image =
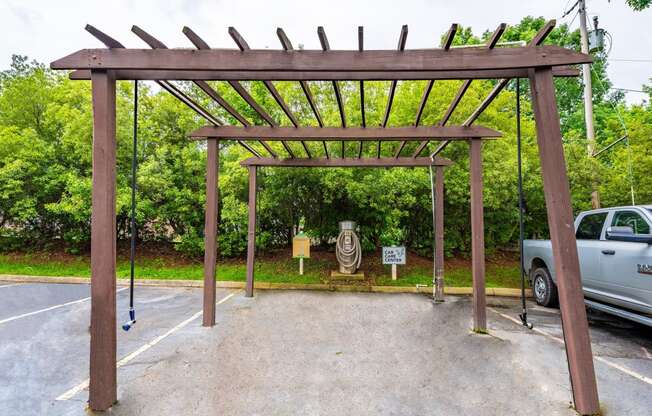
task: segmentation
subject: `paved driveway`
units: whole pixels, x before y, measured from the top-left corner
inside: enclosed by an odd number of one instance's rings
[[[122,358],[118,370],[119,400],[112,415],[295,415],[503,415],[572,415],[568,376],[557,310],[536,307],[529,311],[536,331],[529,331],[513,322],[519,311],[517,300],[490,298],[489,324],[491,336],[471,334],[471,304],[467,297],[448,297],[446,304],[434,305],[423,295],[286,291],[258,291],[253,299],[244,298],[241,291],[218,290],[217,325],[211,329],[201,327],[201,289],[136,287],[138,323],[130,332],[118,331],[118,357]],[[0,414],[83,415],[88,394],[83,385],[88,376],[89,287],[84,285],[28,284],[5,286],[0,285]],[[590,315],[601,404],[608,415],[640,415],[650,411],[652,384],[652,330],[602,315]],[[118,292],[118,318],[126,318],[128,290]]]

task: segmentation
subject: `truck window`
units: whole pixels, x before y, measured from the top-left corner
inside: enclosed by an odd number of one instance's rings
[[[607,212],[601,213],[589,214],[583,217],[578,227],[576,234],[576,239],[587,240],[599,240],[603,226],[607,216]]]
[[[644,218],[640,216],[637,212],[631,211],[619,211],[615,213],[612,222],[612,226],[628,226],[633,229],[635,234],[650,234],[650,227]]]

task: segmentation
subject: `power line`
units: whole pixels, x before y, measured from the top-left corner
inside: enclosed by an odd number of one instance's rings
[[[624,91],[629,92],[641,93],[646,94],[650,94],[650,92],[648,92],[641,90],[631,89],[625,88],[611,87],[608,89]]]
[[[636,59],[638,58],[609,58],[606,60],[616,62],[630,62],[634,63],[639,62],[647,63],[652,62],[652,59],[646,58]]]

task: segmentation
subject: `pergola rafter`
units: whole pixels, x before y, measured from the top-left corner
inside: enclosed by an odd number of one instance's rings
[[[437,125],[443,126],[448,122],[454,111],[473,81],[471,78],[463,81],[454,98],[449,105],[443,117]],[[486,45],[487,49],[493,49],[505,30],[507,24],[501,23],[492,35]],[[415,157],[419,156],[422,151],[427,145],[429,141],[423,141],[417,148],[414,154]]]
[[[240,163],[249,170],[249,208],[246,295],[253,297],[256,218],[257,169],[263,167],[362,167],[369,168],[406,167],[427,167],[436,170],[433,200],[435,212],[435,276],[443,277],[443,168],[452,163],[437,156],[451,140],[463,140],[469,143],[473,281],[473,326],[476,331],[486,331],[483,202],[482,148],[484,140],[501,136],[497,131],[473,124],[513,78],[529,78],[536,124],[545,196],[557,278],[567,356],[575,409],[584,415],[599,412],[597,392],[575,242],[570,196],[553,82],[553,76],[577,76],[578,71],[569,66],[591,62],[590,56],[555,46],[541,46],[555,24],[552,20],[546,24],[526,47],[504,48],[497,46],[506,25],[499,25],[485,46],[451,48],[458,26],[452,25],[439,48],[406,50],[407,26],[402,27],[397,50],[363,50],[363,26],[358,27],[358,48],[354,50],[331,50],[323,28],[318,29],[322,50],[294,50],[283,29],[276,30],[284,50],[252,49],[234,28],[228,30],[239,49],[213,49],[190,29],[184,28],[183,32],[197,49],[168,49],[163,43],[135,26],[133,31],[153,49],[128,49],[114,39],[91,26],[86,29],[105,45],[107,49],[84,49],[50,63],[52,68],[73,70],[70,79],[91,79],[93,95],[93,173],[91,239],[91,345],[89,406],[95,410],[106,410],[116,401],[115,246],[115,173],[116,153],[115,80],[153,80],[210,123],[190,134],[207,141],[206,209],[204,287],[204,326],[215,324],[214,307],[217,225],[217,179],[220,141],[236,141],[255,156]],[[398,81],[421,80],[427,82],[413,125],[408,127],[387,127]],[[438,125],[420,126],[424,111],[435,80],[464,80]],[[319,126],[302,127],[271,81],[298,81]],[[367,127],[364,97],[364,81],[383,80],[391,83],[381,127]],[[495,86],[461,126],[446,125],[471,84],[475,79],[497,79]],[[341,121],[339,127],[325,126],[307,81],[332,81]],[[229,127],[174,85],[171,81],[192,81],[243,125]],[[281,127],[242,85],[241,81],[262,81],[295,127]],[[206,82],[225,80],[268,125],[255,127]],[[362,127],[347,125],[340,85],[341,81],[360,81]],[[309,141],[322,141],[326,157],[313,157],[305,144]],[[381,157],[381,144],[388,141],[399,141],[398,150],[390,157]],[[377,157],[362,157],[362,146],[365,141],[377,141]],[[328,141],[340,141],[343,149],[341,158],[328,157]],[[348,141],[360,141],[357,157],[346,157],[343,144]],[[267,142],[281,141],[290,158],[278,158]],[[308,155],[297,159],[286,142],[300,141]],[[419,156],[432,139],[443,142],[428,158]],[[400,157],[405,144],[412,141],[420,142],[412,157]],[[264,157],[244,140],[259,141],[273,157]]]
[[[342,127],[346,128],[346,120],[343,100],[338,81],[332,81],[333,86],[335,94]],[[330,45],[327,38],[324,28],[320,25],[318,28],[318,36],[323,50],[326,51],[330,50]],[[345,145],[343,141],[341,143],[341,157],[344,158],[345,156]]]
[[[298,121],[285,102],[271,81],[263,81],[266,87],[277,103],[282,109],[296,128],[298,125]],[[248,50],[250,49],[249,45],[234,27],[229,27],[228,32],[241,51]],[[296,157],[289,146],[283,141],[280,141],[291,158]],[[184,34],[186,29],[188,33],[192,32],[189,28],[185,27],[184,30]],[[310,156],[309,151],[307,156]]]
[[[359,83],[360,97],[360,101],[361,119],[362,127],[366,127],[365,103],[364,102],[364,80],[360,80]],[[364,27],[359,25],[358,30],[358,51],[362,52],[364,49]],[[360,141],[358,151],[358,158],[361,158],[362,154],[363,146],[363,141]]]
[[[205,81],[199,80],[194,81],[195,86],[196,85],[230,114],[240,122],[244,126],[249,126],[252,124],[234,108],[214,89]],[[153,49],[168,49],[166,45],[162,42],[136,25],[132,26],[132,32],[146,43]],[[277,155],[265,140],[257,140],[273,157],[277,157]]]
[[[497,83],[487,97],[483,101],[466,120],[463,125],[468,126],[472,124],[493,101],[512,79],[508,78],[503,78]],[[554,29],[556,22],[552,20],[546,23],[535,35],[533,39],[529,42],[528,46],[533,47],[541,45],[549,34]],[[461,97],[449,107],[450,112],[443,122],[447,121],[464,93],[470,84],[471,80],[467,80],[458,93]],[[449,142],[445,141],[438,146],[431,156],[435,156],[445,149]],[[488,49],[493,49],[492,41],[494,41],[493,35],[488,44]],[[424,148],[420,148],[415,152],[414,156],[418,156]],[[504,29],[504,26],[501,33]]]
[[[420,122],[423,112],[431,91],[434,84],[434,80],[429,80],[427,84],[421,99],[417,113],[415,121],[414,126],[418,126]],[[458,28],[458,24],[453,23],[447,33],[442,42],[442,48],[447,51],[451,46]],[[398,158],[406,143],[407,142],[403,141],[399,145],[399,146],[394,156]]]
[[[390,86],[387,103],[382,123],[382,127],[386,127],[389,120],[390,115],[394,97],[398,81],[393,79]],[[404,51],[407,39],[408,31],[408,25],[403,25],[400,32],[397,49],[400,52]],[[381,141],[378,141],[377,148],[377,157],[380,158],[381,154]]]
[[[155,82],[165,90],[178,99],[199,115],[214,125],[218,126],[223,125],[223,122],[215,117],[207,110],[193,100],[171,83],[165,80],[160,80],[154,79]],[[84,29],[110,49],[124,49],[125,47],[121,43],[110,36],[91,25],[87,24]],[[248,144],[241,141],[236,142],[256,157],[261,157],[260,153],[254,149]]]
[[[307,82],[305,81],[300,81],[300,85],[318,123],[319,127],[323,127],[323,121],[320,113],[314,101],[313,95]],[[285,33],[282,28],[277,28],[277,35],[285,51],[291,51],[294,49],[291,42]],[[301,142],[304,148],[309,158],[310,156],[309,151],[305,143]],[[324,150],[326,154],[326,157],[328,157],[328,151],[326,143],[324,141]]]

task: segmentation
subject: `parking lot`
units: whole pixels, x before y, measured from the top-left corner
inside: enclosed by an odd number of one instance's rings
[[[520,311],[517,299],[489,298],[489,335],[471,334],[471,302],[467,297],[447,297],[446,304],[434,305],[424,295],[290,291],[258,291],[253,299],[244,298],[242,291],[218,289],[217,324],[213,329],[201,327],[201,289],[186,288],[136,287],[137,324],[130,332],[118,331],[118,403],[111,411],[117,415],[168,415],[191,414],[256,415],[319,414],[339,415],[508,414],[572,415],[569,381],[558,310],[531,306],[530,317],[536,327],[531,332],[515,322]],[[84,415],[87,409],[89,285],[0,283],[0,415]],[[606,415],[639,415],[648,413],[652,402],[652,330],[604,315],[590,313],[591,331],[601,405]],[[118,324],[127,317],[128,289],[118,288]]]

